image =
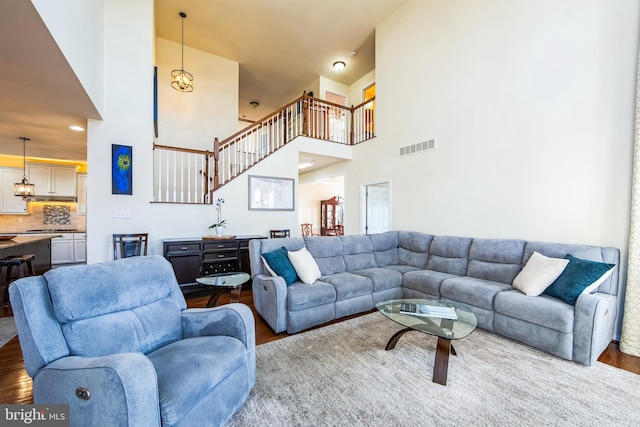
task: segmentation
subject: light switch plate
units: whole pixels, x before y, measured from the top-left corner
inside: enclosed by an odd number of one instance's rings
[[[112,212],[112,218],[115,219],[130,219],[131,217],[131,212],[130,210],[122,209],[113,209]]]

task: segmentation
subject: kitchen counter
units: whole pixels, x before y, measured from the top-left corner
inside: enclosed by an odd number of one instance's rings
[[[0,258],[11,256],[27,254],[34,254],[35,258],[33,262],[34,269],[36,274],[40,275],[51,269],[51,239],[60,236],[60,234],[46,234],[48,235],[20,236],[16,237],[10,240],[0,241]]]
[[[58,234],[46,234],[48,235],[26,236],[18,236],[10,240],[0,241],[0,249],[5,249],[32,243],[48,240],[52,238],[59,237],[62,235]]]

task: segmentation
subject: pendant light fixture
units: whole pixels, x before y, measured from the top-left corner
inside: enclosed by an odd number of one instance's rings
[[[185,12],[180,12],[179,15],[182,20],[182,42],[181,69],[172,71],[171,74],[172,81],[171,82],[171,86],[175,89],[182,92],[189,92],[193,91],[193,75],[190,73],[184,70],[184,20],[187,16]]]
[[[23,142],[23,178],[21,182],[14,184],[14,195],[22,197],[24,201],[35,195],[35,185],[28,182],[26,175],[26,141],[30,141],[30,138],[24,137],[19,137]]]

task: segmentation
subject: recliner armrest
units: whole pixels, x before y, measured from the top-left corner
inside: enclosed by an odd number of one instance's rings
[[[287,330],[287,300],[288,288],[283,278],[279,276],[272,276],[263,274],[259,274],[253,277],[252,288],[254,307],[257,312],[261,315],[273,330],[277,333]]]
[[[575,304],[574,311],[574,337],[573,360],[586,365],[591,365],[596,362],[600,355],[612,340],[617,316],[617,302],[615,296],[597,292],[594,294],[584,294],[578,297]]]
[[[34,377],[33,390],[35,403],[69,404],[69,416],[74,419],[81,420],[84,425],[99,426],[160,425],[159,399],[156,372],[150,360],[142,353],[121,353],[99,357],[90,357],[69,356],[57,360],[42,368]],[[88,390],[88,395],[79,398],[79,388]]]
[[[252,374],[252,386],[255,381],[255,320],[252,311],[248,306],[238,303],[234,303],[221,306],[209,308],[195,308],[187,309],[182,311],[182,320],[183,338],[202,336],[209,336],[222,335],[234,337],[238,339],[244,344],[247,349],[247,355]]]

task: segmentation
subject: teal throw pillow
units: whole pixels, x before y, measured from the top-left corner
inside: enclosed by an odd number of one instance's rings
[[[577,298],[592,284],[602,278],[614,268],[615,264],[604,263],[580,259],[569,254],[564,257],[570,261],[562,273],[543,293],[562,300],[571,305],[574,305]]]
[[[263,253],[262,256],[264,258],[268,265],[275,274],[284,278],[287,286],[289,286],[297,280],[297,274],[293,266],[288,257],[288,253],[287,248],[283,247],[271,252]]]

